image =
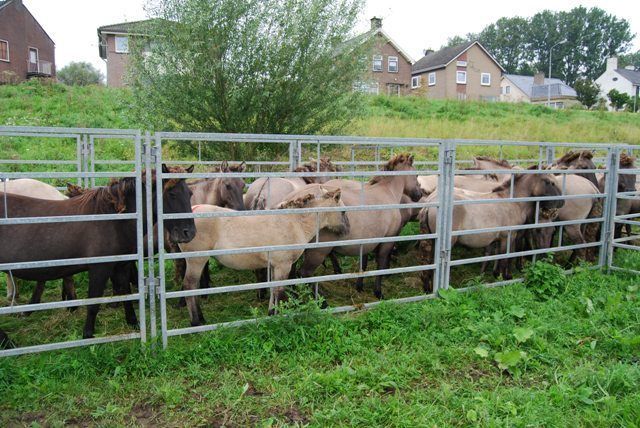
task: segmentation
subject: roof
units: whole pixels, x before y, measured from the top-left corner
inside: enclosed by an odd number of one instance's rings
[[[544,84],[540,85],[534,85],[534,76],[530,76],[510,74],[506,74],[502,77],[510,81],[530,98],[532,99],[541,98],[546,98],[549,94],[549,90],[551,90],[551,96],[556,98],[561,97],[576,97],[577,95],[576,91],[561,80],[556,78],[544,78]]]
[[[154,18],[152,19],[142,20],[136,21],[126,22],[102,26],[98,28],[98,34],[103,33],[112,33],[135,34],[139,34],[145,31],[145,27],[150,23],[154,21],[158,20],[158,18]]]
[[[634,85],[640,85],[640,71],[636,70],[632,70],[621,68],[623,69],[618,69],[614,70],[623,77],[628,80]]]
[[[379,35],[385,38],[409,63],[413,64],[414,60],[408,53],[401,48],[399,44],[392,39],[382,28],[375,28],[377,29],[372,29],[353,38],[349,40],[344,43],[339,47],[338,51],[341,52],[350,47],[355,46],[361,44],[375,36]]]
[[[24,4],[21,4],[29,15],[31,15],[31,16],[35,22],[40,28],[49,40],[55,45],[55,43],[51,37],[46,31],[44,28],[35,17]],[[0,11],[6,6],[7,6],[12,3],[13,0],[0,0]]]
[[[446,67],[450,63],[473,46],[474,45],[478,45],[494,62],[504,73],[504,69],[492,55],[477,41],[471,41],[458,45],[444,48],[438,51],[427,54],[413,65],[412,70],[413,74],[434,70]]]

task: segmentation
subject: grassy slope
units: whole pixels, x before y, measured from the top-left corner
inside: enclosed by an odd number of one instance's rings
[[[638,351],[638,303],[626,300],[626,288],[634,281],[595,275],[592,283],[584,278],[573,280],[573,292],[556,301],[538,304],[521,288],[483,292],[459,303],[435,302],[376,310],[358,317],[322,318],[299,327],[292,323],[174,340],[170,351],[157,360],[126,345],[111,346],[0,361],[0,397],[11,397],[0,404],[0,421],[63,420],[114,422],[159,420],[178,423],[230,420],[240,425],[272,417],[279,423],[310,421],[317,423],[416,423],[465,424],[475,417],[487,424],[520,423],[524,421],[547,421],[549,425],[572,425],[575,417],[584,424],[605,425],[609,419],[622,424],[639,418],[629,404],[638,399],[638,361],[628,354]],[[348,133],[364,135],[480,138],[563,141],[640,142],[640,122],[637,115],[553,110],[525,105],[443,102],[373,97],[367,115],[355,123]],[[67,88],[29,83],[20,87],[0,87],[0,124],[136,128],[127,115],[128,93],[101,88]],[[12,317],[1,324],[23,345],[42,339],[38,332],[45,328],[47,341],[77,338],[85,312],[38,312],[27,320]],[[536,325],[536,338],[522,347],[531,359],[525,371],[513,377],[501,374],[491,362],[494,351],[513,348],[512,327],[517,320],[499,309],[517,301],[528,312],[525,321]],[[38,159],[73,158],[76,146],[62,147],[54,141],[35,150],[28,140],[15,139],[0,143],[0,157]],[[250,305],[263,309],[250,292],[226,300],[210,298],[204,307],[210,321],[250,315]],[[411,275],[388,280],[388,297],[420,293]],[[345,282],[330,286],[331,303],[337,305],[367,298],[352,292]],[[124,326],[120,309],[104,309],[98,329],[111,332]],[[224,270],[214,272],[227,283],[249,282],[252,275]],[[489,359],[478,358],[472,351],[485,333],[493,350]],[[186,327],[186,310],[169,307],[170,324]],[[105,158],[132,154],[120,144],[112,144]],[[579,288],[595,303],[595,318],[583,313],[588,304]],[[45,300],[57,299],[58,287],[48,287]],[[592,337],[596,340],[595,349],[576,341]],[[29,286],[23,288],[23,300],[28,298]],[[242,396],[243,386],[252,385]]]
[[[487,290],[416,304],[396,306],[388,305],[354,316],[309,315],[295,320],[277,320],[269,323],[172,340],[170,349],[154,357],[134,344],[100,346],[87,349],[0,360],[0,424],[63,423],[110,425],[119,424],[152,424],[244,426],[261,422],[264,426],[289,424],[382,426],[443,426],[477,424],[495,426],[532,424],[546,426],[633,426],[640,421],[640,368],[640,311],[637,279],[626,276],[611,276],[585,271],[570,278],[566,291],[555,299],[540,301],[523,285]],[[493,360],[500,351],[523,351],[527,356],[509,371],[500,370]],[[514,335],[517,327],[531,328],[533,335],[520,344]],[[478,346],[487,350],[487,356],[475,351]]]

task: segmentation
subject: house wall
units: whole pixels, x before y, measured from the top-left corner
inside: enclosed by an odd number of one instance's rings
[[[478,45],[474,45],[452,61],[446,68],[436,70],[436,85],[422,89],[427,85],[429,72],[421,73],[421,87],[416,93],[431,99],[453,99],[482,100],[493,99],[498,100],[500,95],[500,88],[501,70],[489,56]],[[456,73],[458,69],[467,71],[467,84],[456,84]],[[481,85],[481,73],[491,73],[491,84],[487,86]],[[460,60],[467,61],[467,67],[458,67],[456,62]]]
[[[531,102],[528,96],[507,78],[502,78],[500,86],[501,90],[500,101],[507,102]],[[503,89],[507,86],[510,86],[510,94],[505,94]]]
[[[126,72],[129,60],[129,53],[118,53],[115,49],[115,34],[107,34],[106,38],[107,42],[107,86],[112,87],[122,87],[126,86],[125,79]]]
[[[631,96],[635,96],[635,91],[631,82],[619,74],[613,69],[608,69],[594,81],[601,87],[600,96],[607,100],[607,107],[610,111],[614,109],[610,106],[609,100],[607,95],[610,90],[615,89],[622,93],[626,93]],[[615,77],[617,80],[613,81]]]
[[[389,84],[397,84],[401,85],[400,90],[400,95],[407,95],[411,90],[411,68],[412,64],[404,57],[400,53],[396,48],[381,35],[377,35],[376,46],[374,55],[383,55],[383,70],[380,72],[373,72],[373,56],[371,57],[370,66],[372,80],[376,81],[379,85],[379,94],[387,94],[387,88]],[[388,56],[394,56],[398,57],[398,73],[388,72]]]
[[[0,61],[0,83],[16,82],[26,80],[28,67],[27,63],[29,46],[38,49],[39,60],[52,62],[52,77],[55,77],[55,45],[21,1],[15,1],[5,6],[0,12],[0,39],[9,41],[9,62]],[[14,77],[7,79],[8,73],[15,73]]]
[[[551,97],[551,103],[563,103],[563,108],[567,108],[581,103],[575,98],[571,97]],[[532,104],[547,105],[547,98],[543,99],[533,100],[531,102]]]

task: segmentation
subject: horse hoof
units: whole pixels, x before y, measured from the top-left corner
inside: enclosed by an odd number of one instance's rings
[[[73,312],[77,311],[78,307],[76,306],[72,306],[74,307],[69,307],[67,308],[69,312],[73,313]]]
[[[383,300],[384,298],[384,296],[382,292],[374,292],[375,297],[379,300]]]
[[[84,332],[83,335],[83,339],[89,339],[94,338],[94,334],[89,332]]]
[[[202,325],[203,323],[204,322],[199,320],[197,321],[191,321],[191,326],[193,327],[197,327]]]
[[[273,308],[268,310],[268,316],[272,316],[276,315],[276,311],[275,308]]]
[[[120,304],[120,302],[112,302],[105,305],[109,308],[118,308]]]
[[[135,320],[127,321],[127,324],[134,329],[139,330],[140,328],[140,326],[137,320],[137,319]]]
[[[32,315],[33,311],[26,311],[20,314],[22,315],[20,316],[24,317],[28,317]]]

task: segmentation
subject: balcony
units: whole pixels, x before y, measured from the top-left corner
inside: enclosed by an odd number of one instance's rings
[[[51,62],[39,60],[35,62],[29,61],[27,63],[27,77],[51,77],[52,75],[53,64]]]

